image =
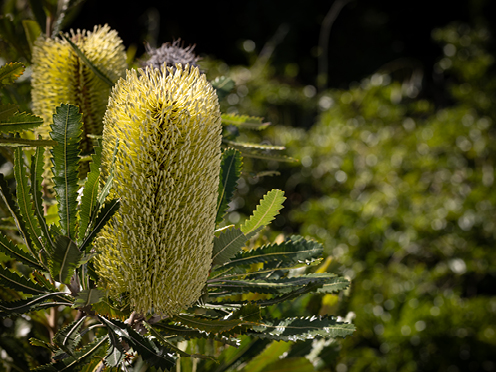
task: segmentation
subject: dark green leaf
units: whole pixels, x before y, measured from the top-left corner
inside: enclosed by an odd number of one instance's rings
[[[229,228],[221,231],[219,237],[214,237],[214,246],[212,254],[212,266],[217,265],[221,265],[226,262],[232,257],[240,251],[245,244],[248,239],[239,229],[235,228]]]
[[[0,122],[4,121],[5,120],[16,113],[18,111],[19,107],[18,105],[12,104],[3,104],[5,105],[0,105]]]
[[[80,330],[87,316],[83,316],[78,320],[73,321],[73,322],[59,330],[53,338],[53,342],[63,350],[69,354],[69,355],[73,355],[76,348],[81,340]]]
[[[24,130],[31,129],[40,125],[43,123],[43,118],[27,113],[16,113],[3,120],[0,120],[0,133],[11,133],[20,132]]]
[[[98,146],[99,147],[95,147],[95,153],[92,157],[92,161],[90,165],[90,171],[88,174],[84,187],[83,194],[81,198],[80,209],[79,214],[80,218],[78,231],[79,241],[83,241],[83,240],[87,234],[87,229],[93,223],[90,219],[92,215],[97,216],[95,210],[98,208],[97,199],[99,188],[100,167],[101,161],[101,152],[102,148]]]
[[[77,247],[75,243],[67,236],[57,236],[53,250],[48,251],[50,258],[50,272],[53,279],[61,283],[69,284],[71,278],[74,273],[74,271],[79,265],[82,258],[83,254]]]
[[[53,157],[54,188],[57,192],[58,210],[60,218],[60,225],[63,235],[67,235],[70,239],[75,239],[76,218],[78,190],[79,188],[78,183],[79,143],[82,130],[81,115],[77,106],[63,104],[56,108],[56,113],[53,117],[54,121],[50,135],[58,144],[51,150]]]
[[[28,20],[23,20],[22,23],[31,52],[33,47],[34,43],[41,34],[41,30],[39,25],[36,21]]]
[[[154,329],[158,331],[169,339],[174,336],[174,341],[178,341],[194,339],[203,338],[212,338],[209,334],[191,328],[176,324],[169,324],[165,321],[153,325]],[[232,346],[237,346],[236,340],[227,337],[219,336],[216,340]]]
[[[4,268],[0,266],[0,283],[4,286],[21,292],[25,294],[31,294],[33,295],[44,294],[52,291],[47,288],[45,288],[36,283],[21,276],[16,273]]]
[[[226,149],[222,154],[219,189],[219,193],[217,205],[216,224],[220,223],[228,209],[228,205],[230,202],[237,185],[238,180],[241,174],[242,166],[242,160],[240,152],[234,149]]]
[[[223,269],[231,267],[247,266],[256,263],[277,263],[277,268],[292,266],[295,263],[304,263],[308,264],[322,255],[323,248],[320,243],[310,240],[306,240],[299,236],[293,236],[279,244],[272,244],[266,245],[254,250],[238,252],[235,257],[221,267]]]
[[[303,318],[290,318],[274,320],[264,320],[258,325],[253,327],[254,331],[248,333],[253,336],[263,338],[286,341],[293,341],[311,339],[318,337],[330,338],[333,337],[345,337],[351,335],[355,329],[354,325],[338,321],[333,317],[312,316]]]
[[[249,238],[259,229],[265,227],[272,221],[282,208],[282,204],[286,198],[284,196],[284,192],[280,190],[275,189],[270,191],[265,195],[249,220],[245,222],[245,224],[241,226],[241,231]]]
[[[44,269],[33,256],[19,248],[0,232],[0,252],[4,253],[10,257],[26,265],[27,265],[36,270],[44,271]]]
[[[103,351],[107,341],[108,341],[108,336],[104,336],[100,338],[95,338],[94,340],[72,356],[67,357],[50,364],[41,366],[32,370],[32,371],[43,372],[65,372],[74,371],[86,362],[90,358],[94,357],[98,355]]]
[[[60,34],[63,39],[67,41],[81,60],[93,73],[110,87],[112,87],[114,84],[109,77],[108,77],[95,66],[84,54],[78,47],[78,46],[69,39],[66,35],[62,34]]]
[[[13,63],[8,63],[0,67],[0,87],[1,84],[5,85],[14,83],[23,73],[25,69],[24,64],[17,62],[11,62]]]
[[[78,294],[75,300],[73,307],[76,308],[83,308],[89,305],[95,304],[99,302],[103,299],[104,295],[105,294],[101,291],[95,288],[90,288],[92,289],[87,289],[80,292]]]
[[[31,172],[30,176],[33,200],[34,212],[40,225],[43,236],[49,246],[53,246],[53,241],[44,217],[44,207],[42,201],[42,176],[44,169],[44,151],[42,148],[38,147],[33,155],[31,159]]]
[[[0,146],[7,147],[48,147],[57,145],[57,141],[47,140],[32,140],[20,138],[0,138]]]
[[[11,214],[14,219],[16,226],[24,241],[32,257],[32,258],[27,261],[34,263],[29,265],[38,270],[43,270],[38,261],[30,239],[26,227],[20,214],[19,209],[15,203],[10,190],[4,178],[3,174],[0,174],[0,188],[2,197]],[[2,244],[6,250],[14,252],[19,250],[11,249],[8,244],[5,238]]]
[[[87,236],[81,245],[80,249],[83,251],[87,250],[93,240],[98,233],[105,225],[112,216],[116,213],[120,206],[120,199],[115,199],[108,201],[105,205],[100,211],[94,223],[93,229],[89,232]]]
[[[23,314],[29,312],[61,305],[71,306],[73,304],[64,297],[65,293],[59,292],[61,293],[55,293],[43,294],[34,296],[27,299],[11,302],[4,302],[0,303],[0,318],[8,316],[13,315]],[[45,302],[50,299],[54,299],[59,300],[56,302]]]
[[[20,216],[21,216],[25,224],[26,230],[31,239],[34,244],[33,248],[36,248],[36,251],[40,251],[44,248],[41,239],[41,232],[40,225],[37,218],[34,216],[33,205],[30,195],[30,188],[28,184],[28,180],[24,163],[23,153],[20,147],[15,150],[14,173],[16,181],[16,193]]]
[[[37,22],[41,30],[46,30],[46,15],[41,1],[37,0],[28,0],[30,7],[31,11],[32,11]]]
[[[174,316],[171,320],[181,325],[204,332],[218,335],[230,331],[234,328],[239,326],[246,325],[250,323],[242,319],[216,319],[193,315],[182,314]]]
[[[224,290],[220,294],[229,295],[243,293],[255,293],[278,294],[282,294],[291,292],[302,286],[310,284],[318,284],[323,285],[336,276],[333,274],[325,274],[309,274],[295,277],[275,279],[257,280],[225,280],[221,277],[215,279],[209,280],[208,289]],[[214,295],[216,293],[210,293],[210,295]]]

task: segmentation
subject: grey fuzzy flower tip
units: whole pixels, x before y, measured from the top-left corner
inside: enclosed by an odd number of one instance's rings
[[[167,67],[171,67],[175,70],[176,63],[187,64],[198,67],[197,63],[200,59],[193,51],[195,45],[184,46],[180,39],[178,39],[171,43],[164,43],[160,48],[153,48],[146,44],[146,50],[150,57],[143,65],[143,68],[150,66],[159,69],[165,63]]]

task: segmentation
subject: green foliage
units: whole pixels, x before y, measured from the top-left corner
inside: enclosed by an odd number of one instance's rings
[[[219,189],[219,194],[217,206],[217,210],[216,223],[221,222],[227,211],[228,205],[231,200],[237,185],[238,180],[241,174],[242,166],[242,160],[241,153],[234,149],[228,149],[223,151],[222,155],[220,176]]]
[[[484,48],[489,36],[486,30],[454,25],[432,33],[442,44],[445,54],[433,70],[453,82],[448,87],[452,104],[437,108],[430,100],[414,98],[417,86],[394,82],[389,75],[379,73],[347,89],[327,92],[320,99],[328,104],[315,125],[308,132],[298,129],[279,131],[276,136],[304,166],[294,182],[300,195],[310,192],[314,195],[290,215],[292,222],[301,226],[301,232],[315,237],[324,242],[325,253],[340,261],[335,265],[341,274],[353,280],[349,300],[342,304],[341,312],[353,312],[356,316],[357,335],[343,342],[340,357],[332,367],[339,363],[349,371],[419,370],[426,371],[453,370],[465,371],[493,367],[490,356],[495,345],[496,299],[494,292],[495,230],[494,160],[495,156],[494,124],[496,119],[493,102],[496,96],[493,56]]]
[[[261,229],[269,224],[279,212],[285,199],[283,190],[270,190],[263,198],[251,217],[241,226],[241,230],[248,238],[252,236]]]

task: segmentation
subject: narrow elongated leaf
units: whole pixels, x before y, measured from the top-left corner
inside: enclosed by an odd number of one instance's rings
[[[34,295],[45,294],[51,291],[43,287],[36,283],[21,276],[16,273],[4,268],[0,266],[0,283],[4,286],[21,292],[25,294],[30,294]]]
[[[95,153],[92,157],[92,161],[90,165],[90,171],[88,174],[84,187],[81,199],[79,215],[80,217],[78,231],[79,242],[83,240],[87,233],[88,226],[92,225],[90,219],[93,214],[96,216],[94,210],[98,208],[97,199],[99,188],[99,184],[101,157],[101,147],[95,147]]]
[[[209,289],[223,290],[224,294],[252,293],[281,294],[288,293],[302,286],[310,284],[317,284],[324,285],[329,280],[336,276],[333,274],[325,274],[309,274],[296,277],[275,279],[257,280],[225,280],[221,277],[209,281],[207,285]]]
[[[14,173],[16,181],[16,192],[20,215],[25,223],[26,230],[31,239],[34,248],[38,251],[44,249],[41,239],[41,229],[38,220],[34,215],[33,206],[30,195],[30,188],[28,184],[28,180],[24,163],[23,153],[20,147],[15,150],[14,165]]]
[[[298,160],[284,155],[277,155],[259,152],[260,151],[250,151],[247,149],[242,149],[241,152],[242,156],[256,159],[260,159],[270,161],[284,162],[293,163],[298,162]]]
[[[220,76],[215,79],[211,82],[212,86],[216,89],[216,92],[218,96],[219,101],[221,101],[231,92],[235,85],[234,81],[231,78],[223,76]]]
[[[223,125],[231,125],[248,129],[257,130],[261,130],[265,128],[271,124],[269,123],[263,123],[263,119],[259,117],[252,117],[244,115],[232,114],[222,114],[221,116]]]
[[[250,335],[261,338],[266,338],[285,341],[295,341],[299,340],[312,339],[316,337],[323,337],[327,338],[334,337],[345,337],[350,335],[354,332],[355,328],[353,324],[349,324],[342,322],[338,322],[335,317],[327,317],[313,316],[302,318],[290,318],[275,320],[263,320],[260,325],[254,326],[254,332],[248,332]]]
[[[0,105],[0,122],[4,121],[5,120],[9,117],[15,114],[18,110],[19,106],[14,104],[2,104],[4,105]]]
[[[107,197],[112,187],[113,181],[114,168],[116,159],[117,151],[118,153],[119,140],[117,139],[114,149],[110,166],[109,173],[109,174],[101,191],[99,195],[98,196],[98,203],[100,206],[104,204]],[[95,209],[95,213],[99,212]],[[96,217],[96,214],[91,218]]]
[[[120,335],[124,332],[118,327],[114,324],[108,321],[103,317],[99,317],[103,324],[107,326],[108,337],[110,341],[110,345],[105,358],[105,363],[110,367],[117,367],[122,360],[125,354],[124,348],[122,344],[122,340]]]
[[[39,263],[37,259],[32,255],[24,251],[17,246],[1,233],[0,234],[0,252],[4,253],[10,257],[36,270],[44,271],[44,269]]]
[[[43,8],[43,3],[39,1],[35,0],[28,0],[30,7],[31,10],[41,30],[46,30],[46,18],[47,16]]]
[[[158,331],[161,335],[166,336],[169,340],[178,341],[194,339],[205,338],[211,338],[210,334],[194,329],[177,324],[171,324],[164,322],[153,324],[153,328]],[[228,337],[218,336],[220,337],[214,338],[216,340],[232,346],[238,346],[236,340]]]
[[[88,234],[83,242],[80,247],[80,250],[83,251],[88,250],[92,241],[98,233],[105,225],[112,216],[116,213],[120,206],[120,199],[115,199],[108,201],[105,205],[100,211],[95,221],[92,230]]]
[[[265,368],[270,364],[275,361],[279,363],[283,360],[279,359],[286,353],[287,354],[292,346],[291,343],[274,341],[267,346],[261,353],[248,361],[245,367],[242,371],[245,372],[254,372],[269,371]],[[308,360],[307,361],[312,367],[313,372],[313,367]]]
[[[34,43],[41,34],[41,29],[39,25],[36,21],[28,20],[23,20],[22,23],[31,52],[33,47]]]
[[[335,277],[331,282],[325,283],[322,287],[317,289],[318,294],[319,293],[324,293],[328,294],[331,293],[335,293],[345,289],[349,287],[350,283],[350,281],[342,277]]]
[[[251,237],[257,230],[266,226],[272,221],[282,208],[282,204],[286,198],[284,196],[284,192],[277,189],[275,189],[270,191],[265,195],[249,220],[245,222],[245,224],[241,226],[241,230],[247,237]]]
[[[19,138],[0,138],[0,146],[7,147],[48,147],[57,145],[57,141],[47,140],[34,140]]]
[[[222,154],[220,175],[219,192],[217,207],[216,224],[220,223],[228,209],[228,205],[230,202],[237,185],[238,180],[241,174],[242,166],[242,162],[241,153],[234,149],[227,149]]]
[[[95,304],[99,302],[103,299],[104,295],[105,294],[101,291],[95,288],[90,288],[92,289],[87,289],[80,292],[78,294],[74,303],[73,307],[76,308],[83,308],[90,305]]]
[[[249,149],[270,150],[284,150],[285,148],[284,146],[268,145],[253,143],[241,142],[237,142],[228,140],[224,140],[222,141],[228,145],[243,149]]]
[[[14,83],[23,73],[25,69],[24,64],[17,62],[11,62],[13,63],[8,63],[0,67],[0,87],[1,84],[5,85]]]
[[[40,225],[41,231],[44,239],[49,246],[53,246],[53,241],[48,228],[44,215],[44,208],[42,200],[42,185],[41,187],[42,180],[42,176],[44,168],[44,150],[38,147],[35,152],[32,156],[31,161],[31,172],[30,176],[32,196],[33,196],[33,202],[34,212]]]
[[[95,66],[84,54],[78,47],[78,46],[69,39],[66,35],[62,34],[60,34],[63,39],[67,41],[81,60],[93,73],[110,87],[114,86],[114,82]]]
[[[212,266],[221,265],[226,262],[237,253],[238,253],[245,244],[248,239],[239,229],[235,228],[231,228],[224,230],[220,233],[219,237],[214,237],[214,246],[212,254]]]
[[[3,317],[13,315],[17,315],[37,310],[44,309],[56,306],[63,305],[67,305],[69,306],[73,304],[63,296],[66,294],[61,292],[59,293],[54,293],[42,294],[31,297],[27,299],[11,302],[4,302],[0,303],[0,318]],[[46,302],[51,299],[55,299],[57,302]]]
[[[303,239],[301,236],[293,236],[279,244],[271,244],[263,246],[255,250],[238,252],[234,258],[222,266],[222,269],[249,265],[263,262],[267,264],[272,263],[276,263],[278,268],[287,267],[291,266],[295,263],[304,263],[309,264],[315,259],[319,258],[322,253],[323,249],[322,245],[317,242]]]
[[[67,357],[50,364],[41,366],[32,370],[32,371],[43,372],[64,372],[75,371],[77,367],[82,365],[89,359],[93,357],[99,356],[105,349],[106,344],[108,341],[108,336],[104,336],[100,338],[95,338],[94,340],[79,351],[75,352],[72,356]]]
[[[76,218],[78,190],[78,181],[79,145],[80,135],[82,131],[81,115],[77,106],[63,104],[56,108],[56,113],[53,117],[54,121],[50,135],[58,144],[51,150],[53,157],[54,188],[57,192],[58,210],[60,218],[60,225],[63,235],[67,235],[70,239],[75,239]]]
[[[11,133],[18,132],[36,127],[43,123],[43,119],[35,115],[27,113],[16,113],[3,120],[0,120],[0,133]]]
[[[33,244],[29,238],[28,231],[20,214],[19,209],[14,200],[8,185],[3,176],[3,174],[0,174],[0,188],[2,197],[10,212],[13,218],[17,228],[27,247],[29,252],[36,263],[36,269],[41,269],[41,266],[39,265]]]
[[[69,284],[71,276],[74,274],[74,270],[79,266],[83,253],[79,251],[75,243],[67,236],[57,236],[53,250],[49,251],[50,261],[50,267],[49,267],[52,278],[61,283]]]
[[[87,316],[83,316],[78,320],[76,320],[61,329],[57,332],[53,338],[53,342],[63,350],[70,355],[74,354],[75,349],[81,340],[80,330]]]

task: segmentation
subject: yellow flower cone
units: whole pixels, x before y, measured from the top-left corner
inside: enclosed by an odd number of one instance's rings
[[[116,141],[120,140],[115,162],[112,198],[121,197],[121,206],[116,215],[101,232],[95,243],[97,271],[112,295],[126,294],[134,311],[142,314],[149,313],[172,315],[193,304],[200,297],[211,266],[220,165],[221,145],[221,121],[217,95],[198,68],[177,64],[174,69],[163,66],[161,70],[151,68],[128,71],[126,79],[121,79],[114,87],[105,116],[102,155],[102,177],[107,179]]]
[[[86,134],[101,135],[103,128],[102,122],[111,88],[97,76],[80,59],[67,41],[59,38],[52,39],[41,38],[36,41],[33,50],[32,96],[33,102],[33,112],[44,118],[44,124],[38,129],[37,133],[48,139],[49,128],[56,107],[63,103],[78,105],[83,115],[83,137],[81,147],[83,154],[89,152],[92,148],[92,143]],[[72,31],[66,34],[95,66],[113,81],[125,75],[126,67],[126,55],[122,41],[115,31],[106,26],[95,26],[93,31]]]

